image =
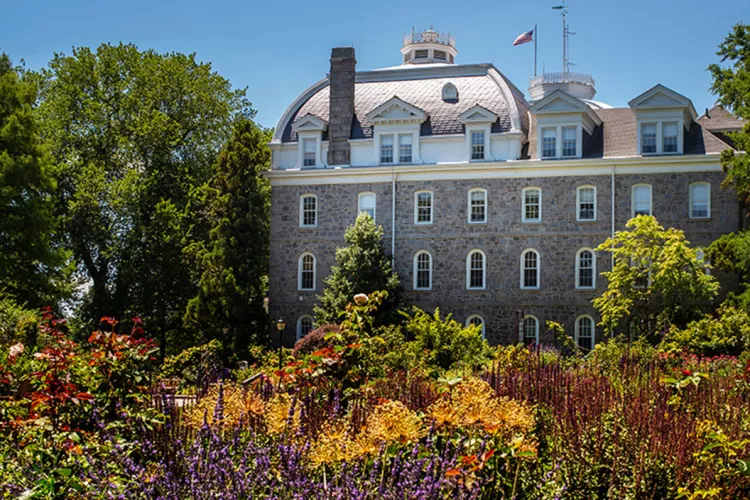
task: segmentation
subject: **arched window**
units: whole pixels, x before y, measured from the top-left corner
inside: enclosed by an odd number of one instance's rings
[[[586,248],[578,250],[576,257],[576,288],[581,289],[594,289],[596,285],[596,258],[593,250]]]
[[[588,350],[592,350],[595,345],[595,322],[589,315],[583,315],[576,318],[575,331],[575,340],[578,347]]]
[[[433,220],[433,192],[424,190],[426,191],[416,191],[415,197],[414,223],[419,225],[422,224],[432,224]]]
[[[522,340],[525,345],[529,345],[538,344],[539,340],[539,321],[535,316],[531,315],[526,315],[523,320],[523,338]]]
[[[432,287],[432,259],[430,253],[426,251],[418,251],[414,257],[414,290],[430,290]]]
[[[522,222],[541,222],[542,214],[542,192],[541,188],[531,187],[522,190]]]
[[[487,190],[479,188],[475,188],[468,191],[468,223],[487,223]]]
[[[469,316],[466,321],[466,326],[473,325],[478,326],[480,329],[482,337],[485,338],[485,323],[483,319],[480,315],[475,314]]]
[[[472,250],[467,257],[467,289],[486,289],[486,260],[484,252],[480,250]]]
[[[652,186],[649,184],[637,184],[632,186],[631,198],[632,202],[632,217],[639,215],[653,215],[652,204]]]
[[[300,256],[298,266],[298,290],[315,290],[316,276],[316,259],[311,253],[305,253]]]
[[[703,268],[706,275],[711,275],[710,259],[706,257],[703,249],[696,249],[696,257],[699,263]]]
[[[313,194],[305,194],[300,197],[300,227],[313,227],[317,226],[317,196]]]
[[[304,337],[312,331],[314,327],[314,321],[312,317],[308,315],[303,315],[298,319],[297,324],[297,340],[298,340]]]
[[[376,218],[376,197],[375,193],[369,192],[365,192],[358,195],[358,214],[364,212],[370,215],[370,216],[374,221]]]
[[[706,182],[696,182],[689,185],[689,217],[692,219],[705,219],[710,218],[710,184]]]
[[[577,187],[577,209],[576,216],[578,221],[592,221],[596,220],[596,187],[591,185]]]
[[[527,249],[522,253],[520,265],[521,265],[520,287],[523,289],[540,289],[540,262],[539,253],[533,249]]]

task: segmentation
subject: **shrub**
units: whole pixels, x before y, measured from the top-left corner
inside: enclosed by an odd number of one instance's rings
[[[452,319],[450,315],[443,320],[438,309],[431,315],[415,307],[414,314],[406,324],[405,329],[414,339],[412,346],[419,353],[424,353],[425,362],[431,367],[447,370],[458,367],[476,368],[489,359],[489,349],[480,332],[480,328],[474,325],[464,326]]]
[[[718,318],[709,315],[699,320],[692,322],[683,330],[673,326],[668,332],[660,349],[670,352],[684,350],[694,354],[714,356],[723,354],[734,355],[739,355],[743,350],[750,349],[750,317],[746,311],[737,308],[730,304],[724,304],[718,308]]]
[[[37,312],[26,309],[16,303],[11,297],[4,295],[0,291],[0,347],[6,347],[21,341],[25,345],[31,347],[36,343],[36,333],[40,318]]]
[[[325,338],[331,333],[341,333],[341,327],[334,324],[323,324],[312,331],[307,335],[296,342],[292,351],[292,355],[295,357],[306,355],[327,347],[331,347],[332,343],[331,340]]]
[[[193,386],[204,387],[218,378],[223,366],[221,360],[222,345],[219,340],[215,339],[203,345],[187,348],[177,355],[166,358],[162,368],[162,378],[180,378],[182,386]]]

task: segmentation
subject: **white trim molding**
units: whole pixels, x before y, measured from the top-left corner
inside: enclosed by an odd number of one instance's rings
[[[304,228],[314,228],[318,226],[318,196],[313,193],[305,193],[299,196],[299,227]],[[313,198],[315,203],[314,212],[314,224],[305,224],[304,221],[305,209],[304,204],[305,198],[309,198],[309,197]]]
[[[432,256],[430,252],[426,250],[419,250],[414,254],[413,261],[413,289],[420,291],[428,291],[432,290],[433,274],[433,260]],[[421,255],[426,255],[428,258],[428,287],[422,287],[418,286],[418,273],[419,269],[418,264],[418,260]]]
[[[594,290],[596,287],[597,265],[597,254],[593,249],[586,247],[577,250],[575,261],[575,288],[578,290]],[[580,284],[581,256],[583,252],[589,252],[591,256],[592,285],[588,286],[581,286]]]
[[[522,193],[521,200],[522,204],[521,211],[521,219],[523,223],[542,223],[542,188],[534,186],[530,186],[522,189]],[[527,207],[526,194],[531,191],[538,191],[538,218],[528,218],[526,215],[526,209]]]
[[[653,188],[651,184],[645,183],[638,183],[631,186],[631,218],[635,216],[635,192],[637,188],[643,188],[647,187],[649,196],[649,215],[654,215],[653,198]]]
[[[539,290],[541,287],[541,255],[535,248],[528,248],[522,251],[520,259],[520,288],[523,290]],[[525,270],[526,272],[525,260],[526,254],[530,252],[534,253],[536,257],[536,286],[525,286]]]
[[[486,255],[484,251],[475,248],[469,251],[466,258],[466,290],[487,290],[487,268],[488,264]],[[471,286],[472,256],[477,253],[481,255],[482,261],[482,286]]]
[[[298,291],[316,291],[317,273],[317,259],[312,253],[308,252],[304,252],[299,256],[298,261],[298,272],[297,287]],[[312,287],[303,287],[303,273],[304,261],[305,257],[312,257]]]
[[[689,184],[689,198],[688,215],[690,219],[697,220],[703,220],[711,218],[711,183],[703,181],[695,182]],[[693,216],[693,202],[694,200],[693,187],[704,186],[707,188],[707,214],[704,216]]]
[[[585,185],[581,185],[576,187],[576,221],[581,222],[592,222],[597,220],[598,212],[597,201],[597,187],[594,185],[587,184]],[[587,219],[581,218],[581,189],[592,189],[594,197],[593,202],[593,208],[594,214],[593,218]]]
[[[575,336],[574,340],[577,347],[580,347],[579,339],[580,323],[582,319],[587,319],[591,321],[591,349],[593,350],[596,344],[596,323],[592,317],[588,314],[584,314],[577,317],[575,321]]]
[[[414,225],[432,225],[434,221],[434,195],[433,191],[429,190],[419,190],[414,193]],[[430,205],[429,206],[429,221],[419,221],[419,194],[429,194]]]
[[[488,197],[487,190],[483,188],[471,188],[467,193],[467,222],[470,224],[483,224],[487,223],[488,217]],[[483,220],[479,220],[475,221],[472,220],[472,193],[480,193],[480,191],[483,195],[483,202],[484,216]]]

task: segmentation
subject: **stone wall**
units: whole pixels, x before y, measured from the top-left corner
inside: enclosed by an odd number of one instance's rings
[[[479,313],[485,320],[487,338],[493,343],[510,343],[518,340],[518,322],[521,315],[533,314],[540,322],[542,335],[547,320],[561,321],[572,333],[576,316],[588,314],[598,320],[590,301],[607,287],[604,278],[597,275],[596,290],[575,290],[575,256],[580,247],[594,248],[611,234],[611,176],[587,177],[557,177],[453,181],[397,182],[395,264],[408,301],[429,311],[437,307],[463,322],[470,315]],[[356,219],[358,194],[367,190],[377,194],[376,220],[384,227],[384,247],[391,252],[391,183],[273,187],[272,193],[270,281],[270,304],[272,318],[283,316],[288,322],[285,345],[294,343],[297,317],[311,313],[317,296],[323,289],[323,282],[335,260],[335,249],[343,244],[343,232]],[[706,245],[723,233],[734,231],[738,226],[738,208],[734,194],[721,189],[722,172],[700,173],[617,175],[615,193],[616,229],[622,229],[631,215],[631,186],[638,183],[652,183],[653,213],[662,224],[685,230],[688,238],[694,245]],[[706,180],[711,183],[711,219],[698,221],[688,219],[689,183]],[[540,290],[520,290],[520,255],[527,248],[535,248],[541,255]],[[487,290],[466,290],[466,256],[472,249],[481,249],[487,256]],[[413,291],[413,255],[420,250],[430,251],[433,261],[433,285],[430,291]],[[597,186],[597,220],[592,222],[576,222],[576,187],[584,184]],[[313,252],[317,261],[316,291],[297,292],[297,261],[302,252]],[[521,192],[524,187],[542,188],[542,223],[521,222]],[[468,189],[483,188],[487,190],[487,224],[467,223]],[[433,225],[414,225],[414,192],[423,189],[433,190]],[[299,198],[305,192],[318,195],[318,227],[299,228]],[[596,274],[610,269],[609,255],[598,253]]]

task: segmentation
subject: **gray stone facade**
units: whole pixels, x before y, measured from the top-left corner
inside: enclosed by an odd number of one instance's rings
[[[607,287],[604,278],[597,275],[596,290],[577,290],[575,286],[575,260],[577,251],[584,247],[595,248],[612,233],[612,203],[611,176],[585,176],[407,182],[396,181],[396,217],[395,266],[409,302],[430,311],[437,307],[463,322],[471,314],[483,316],[488,340],[492,343],[510,343],[518,341],[519,315],[534,315],[539,321],[543,342],[546,320],[558,321],[573,333],[575,318],[586,313],[599,321],[590,301]],[[335,260],[335,249],[343,244],[344,230],[356,219],[359,193],[369,191],[377,194],[376,222],[384,227],[384,247],[391,252],[391,182],[371,184],[336,184],[301,186],[274,186],[272,192],[270,279],[270,311],[273,318],[284,317],[288,323],[283,344],[290,345],[295,341],[297,319],[304,314],[311,314],[317,297],[323,291],[323,282]],[[631,215],[631,187],[636,183],[652,184],[653,213],[663,225],[683,229],[694,245],[706,245],[721,235],[738,229],[739,213],[735,194],[720,187],[724,174],[720,172],[683,172],[666,174],[615,175],[615,230],[622,229]],[[689,184],[698,181],[711,182],[711,219],[693,220],[688,218]],[[536,249],[541,255],[540,290],[520,290],[520,257],[526,248]],[[487,256],[486,290],[466,290],[466,257],[472,249],[481,249]],[[413,257],[418,250],[428,250],[432,256],[432,290],[416,292],[413,287]],[[576,222],[576,187],[593,184],[597,189],[596,221]],[[542,223],[522,223],[522,188],[537,187],[542,189]],[[305,252],[313,253],[317,261],[316,290],[311,292],[297,290],[298,258]],[[468,191],[473,188],[487,189],[487,222],[482,224],[467,223]],[[429,189],[433,192],[433,224],[414,225],[414,192]],[[318,195],[318,225],[313,228],[301,228],[299,218],[300,196],[306,193]],[[598,253],[596,274],[609,270],[609,255]]]

